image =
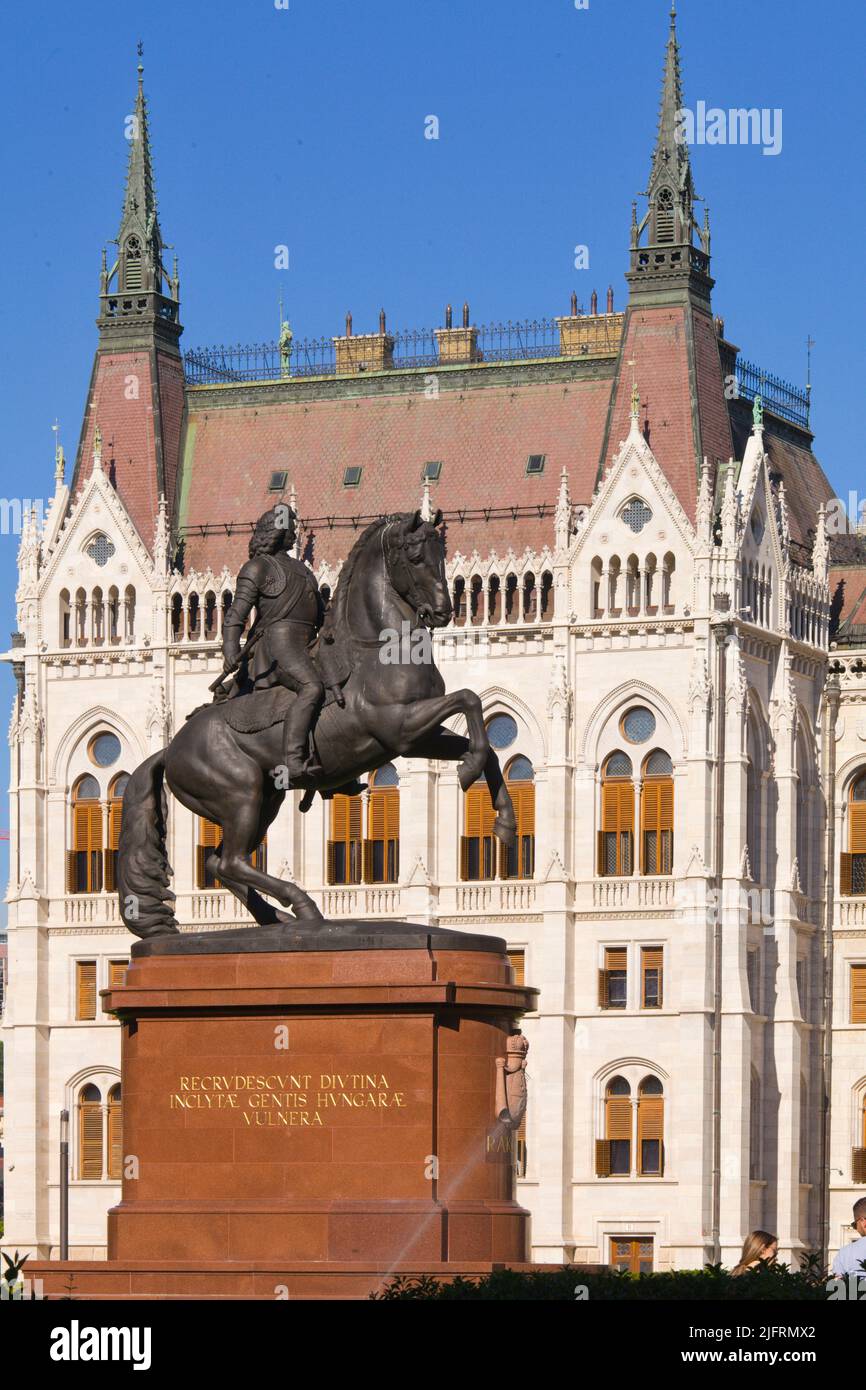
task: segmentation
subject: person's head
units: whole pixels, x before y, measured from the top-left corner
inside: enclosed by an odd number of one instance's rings
[[[262,554],[274,554],[281,550],[287,550],[294,544],[296,536],[296,516],[292,508],[285,504],[279,504],[263,514],[256,523],[249,545],[249,557],[254,558]]]
[[[775,1261],[778,1249],[778,1237],[764,1230],[754,1230],[745,1240],[740,1263],[744,1266],[748,1266],[760,1261]]]
[[[854,1205],[852,1227],[857,1233],[859,1237],[866,1238],[866,1197],[858,1200]]]

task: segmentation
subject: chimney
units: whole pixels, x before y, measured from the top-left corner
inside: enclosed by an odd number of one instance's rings
[[[346,336],[333,338],[337,375],[349,375],[386,370],[393,368],[394,337],[387,335],[385,310],[380,311],[378,333],[353,335],[352,313],[346,313]]]
[[[446,307],[445,327],[434,330],[438,348],[438,357],[440,365],[452,365],[476,363],[482,361],[482,354],[477,345],[478,328],[470,325],[469,319],[470,315],[468,302],[464,302],[462,312],[462,326],[457,328],[452,327],[451,304]]]

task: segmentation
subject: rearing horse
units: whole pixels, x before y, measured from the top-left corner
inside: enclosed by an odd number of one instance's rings
[[[428,628],[443,627],[452,619],[452,606],[446,578],[441,512],[429,523],[418,511],[377,520],[360,535],[342,570],[334,598],[333,657],[348,671],[343,706],[333,700],[321,710],[312,737],[322,772],[314,782],[320,792],[333,792],[399,756],[456,762],[463,791],[484,774],[496,812],[493,831],[506,846],[515,842],[516,824],[512,802],[486,733],[479,696],[466,688],[446,695],[444,682],[433,661]],[[314,901],[301,887],[256,869],[251,860],[286,797],[279,775],[285,710],[292,693],[258,686],[254,692],[196,710],[167,747],[138,766],[125,790],[117,867],[121,919],[136,936],[149,937],[177,932],[166,847],[167,787],[186,808],[221,827],[223,840],[207,861],[207,867],[242,902],[260,926],[296,920],[324,921]],[[442,722],[460,713],[466,717],[469,738],[447,731]],[[293,911],[294,917],[278,911],[260,895],[265,893]]]

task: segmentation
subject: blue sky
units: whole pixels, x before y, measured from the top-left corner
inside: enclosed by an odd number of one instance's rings
[[[74,456],[93,354],[101,247],[118,231],[127,151],[123,128],[135,95],[136,40],[142,38],[162,230],[180,257],[184,347],[274,338],[280,289],[296,336],[332,335],[351,308],[357,332],[372,327],[382,305],[393,328],[440,324],[444,303],[468,298],[477,323],[552,315],[612,283],[623,307],[632,198],[647,185],[670,4],[661,0],[524,0],[291,0],[285,10],[270,0],[150,0],[141,13],[100,0],[74,5],[45,1],[6,10],[0,70],[5,206],[0,387],[5,425],[0,464],[0,497],[48,495],[53,471],[53,421],[58,417],[68,456]],[[816,340],[813,369],[815,448],[841,497],[863,477],[849,445],[866,378],[861,247],[864,217],[862,68],[866,42],[866,6],[853,0],[717,0],[681,0],[678,18],[687,105],[782,109],[784,145],[776,158],[753,146],[703,146],[692,151],[696,182],[712,214],[715,307],[746,356],[797,384],[805,382],[807,334]],[[0,535],[1,627],[13,629],[16,537]],[[590,247],[590,270],[572,268],[576,244]],[[289,246],[290,270],[274,269],[274,247]],[[439,140],[424,139],[425,117],[439,119]],[[11,673],[3,668],[0,697],[11,699]]]

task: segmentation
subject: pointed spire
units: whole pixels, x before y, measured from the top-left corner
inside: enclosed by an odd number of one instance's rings
[[[691,133],[691,113],[685,108],[676,24],[676,11],[672,8],[664,64],[657,132],[646,193],[649,208],[639,225],[633,213],[631,237],[631,280],[634,285],[646,283],[654,293],[666,282],[672,287],[687,284],[708,304],[712,282],[709,276],[709,224],[706,218],[703,229],[696,224],[694,208],[697,200],[691,167],[688,138]],[[699,232],[701,246],[686,256],[682,254],[684,247],[692,248],[694,231]],[[657,254],[650,256],[641,247],[642,241]],[[671,248],[667,255],[663,248]]]
[[[722,527],[722,541],[723,545],[732,547],[736,545],[738,512],[735,488],[733,460],[730,460],[726,475],[721,513]]]
[[[158,575],[162,576],[166,574],[168,570],[169,533],[168,528],[166,498],[161,492],[159,499],[157,516],[154,536],[153,553],[154,567]]]
[[[779,486],[778,500],[779,504],[779,519],[782,549],[786,559],[789,553],[790,539],[790,521],[785,487],[783,479]]]
[[[566,549],[569,543],[572,525],[572,511],[570,498],[568,473],[564,465],[561,472],[560,484],[557,503],[555,511],[555,542],[557,549]]]
[[[701,472],[696,513],[696,526],[698,535],[701,540],[711,539],[712,533],[713,509],[713,484],[712,473],[708,459],[705,455]]]
[[[829,564],[829,542],[827,530],[827,509],[823,503],[818,510],[818,521],[812,557],[812,568],[814,576],[822,583],[827,583]]]
[[[178,312],[179,280],[176,259],[171,275],[164,265],[164,252],[168,249],[163,240],[159,224],[146,101],[143,85],[142,47],[139,43],[138,79],[134,110],[126,119],[125,131],[129,146],[126,181],[120,225],[116,240],[117,258],[109,269],[103,255],[100,279],[101,310],[100,327],[103,333],[121,330],[128,337],[131,319],[140,324],[152,315],[164,336],[175,341],[179,335]],[[144,301],[144,296],[155,296],[156,300]]]

